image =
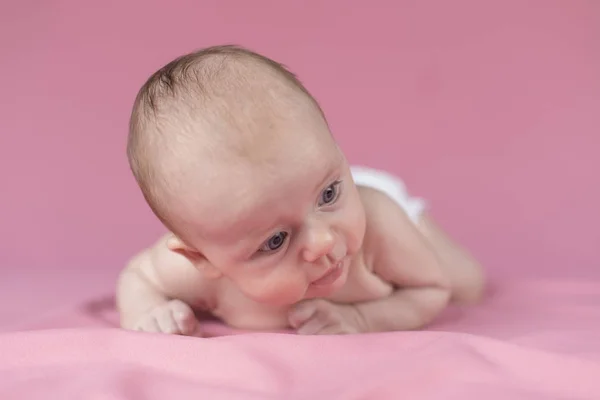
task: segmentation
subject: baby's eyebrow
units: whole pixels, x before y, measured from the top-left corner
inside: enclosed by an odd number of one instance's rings
[[[329,167],[326,171],[325,178],[320,182],[315,191],[317,196],[325,189],[328,187],[338,179],[341,172],[341,166],[338,162]]]
[[[261,241],[266,239],[266,236],[272,234],[277,222],[266,224],[264,220],[254,217],[257,213],[255,208],[250,208],[245,212],[241,212],[236,216],[239,217],[225,228],[223,237],[228,239],[228,242],[241,247],[250,247],[256,242]]]
[[[262,235],[258,234],[246,237],[246,238],[239,241],[233,245],[233,256],[238,260],[244,260],[249,258],[253,256],[264,242],[269,239],[269,237],[276,233],[275,232],[270,233]]]
[[[238,241],[243,248],[259,246],[273,234],[276,233],[277,227],[281,222],[280,217],[272,214],[271,210],[265,210],[264,205],[258,200],[237,210],[233,211],[233,217],[225,230],[230,234],[234,231],[239,231],[234,236],[241,237]],[[333,158],[323,170],[320,178],[312,188],[306,188],[311,191],[307,196],[307,201],[313,201],[315,196],[318,198],[322,191],[339,178],[343,164],[341,159]],[[269,215],[269,221],[265,221],[264,215]],[[257,218],[259,211],[262,216]],[[247,225],[241,229],[240,225]]]

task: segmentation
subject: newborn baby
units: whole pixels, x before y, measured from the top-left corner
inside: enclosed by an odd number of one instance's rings
[[[298,334],[341,334],[419,329],[431,322],[451,302],[471,303],[479,300],[484,286],[479,264],[436,225],[419,199],[410,197],[399,179],[382,171],[350,166],[332,136],[320,106],[293,74],[276,62],[241,47],[219,45],[180,57],[153,74],[140,90],[133,107],[127,151],[131,169],[149,206],[170,232],[151,247],[134,256],[120,276],[117,291],[117,302],[123,329],[190,335],[198,332],[198,312],[208,312],[233,328],[252,330],[294,329]]]

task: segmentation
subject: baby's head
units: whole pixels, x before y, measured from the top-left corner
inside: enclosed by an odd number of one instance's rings
[[[348,271],[350,257],[360,249],[365,231],[365,214],[345,157],[334,141],[320,107],[295,76],[278,63],[245,49],[232,46],[220,46],[206,49],[178,58],[154,73],[139,91],[132,112],[128,145],[128,156],[133,173],[150,207],[174,236],[169,242],[169,249],[185,256],[209,278],[227,277],[249,297],[259,302],[279,305],[292,304],[302,299],[327,295],[344,284]]]

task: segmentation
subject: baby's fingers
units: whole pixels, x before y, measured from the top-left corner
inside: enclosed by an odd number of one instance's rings
[[[148,317],[140,321],[134,329],[142,332],[157,333],[161,332],[161,330],[156,319],[152,317]]]
[[[186,304],[178,300],[173,300],[170,305],[171,316],[177,328],[178,333],[185,335],[190,335],[194,333],[197,327],[198,323],[195,314],[191,308]]]
[[[295,329],[299,328],[313,318],[317,312],[317,307],[314,301],[306,301],[299,304],[290,311],[288,317],[288,321],[291,327]]]
[[[302,335],[314,335],[318,334],[326,328],[328,324],[328,322],[322,318],[318,316],[314,316],[301,326],[297,330],[297,334]]]
[[[177,323],[174,318],[170,307],[163,307],[155,312],[155,319],[158,326],[160,330],[160,332],[170,334],[179,334],[180,330]]]

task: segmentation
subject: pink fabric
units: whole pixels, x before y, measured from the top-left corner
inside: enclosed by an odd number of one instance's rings
[[[99,298],[5,330],[0,336],[0,398],[21,400],[82,398],[147,400],[170,398],[250,399],[255,398],[291,399],[447,399],[451,398],[520,399],[600,399],[600,281],[538,280],[497,282],[482,305],[470,310],[451,309],[429,331],[329,337],[303,337],[292,334],[232,332],[215,322],[205,324],[206,339],[132,333],[115,329],[117,320],[112,297]]]
[[[597,246],[600,241],[599,129],[600,87],[600,2],[580,0],[498,1],[368,1],[317,1],[291,2],[227,0],[207,2],[104,1],[93,6],[77,0],[0,2],[0,47],[2,51],[0,109],[0,399],[163,399],[168,398],[389,399],[600,399],[600,273]],[[202,339],[140,335],[115,330],[116,317],[111,297],[117,272],[134,252],[153,241],[163,230],[149,211],[132,180],[124,156],[125,130],[133,96],[148,74],[173,57],[197,47],[226,42],[239,42],[281,60],[297,72],[322,103],[334,132],[352,162],[385,169],[403,176],[412,192],[431,201],[436,218],[476,254],[489,271],[495,288],[483,306],[468,311],[452,310],[431,331],[330,338],[272,334],[239,335]],[[232,333],[217,324],[209,324],[206,331],[212,336]]]
[[[455,398],[518,399],[600,399],[600,364],[556,352],[549,352],[472,336],[450,333],[402,333],[355,337],[297,337],[286,335],[253,335],[206,340],[144,335],[108,330],[34,332],[4,336],[1,344],[3,359],[0,369],[0,395],[2,399],[162,399],[206,398],[211,399],[395,399],[402,398],[426,400]]]

